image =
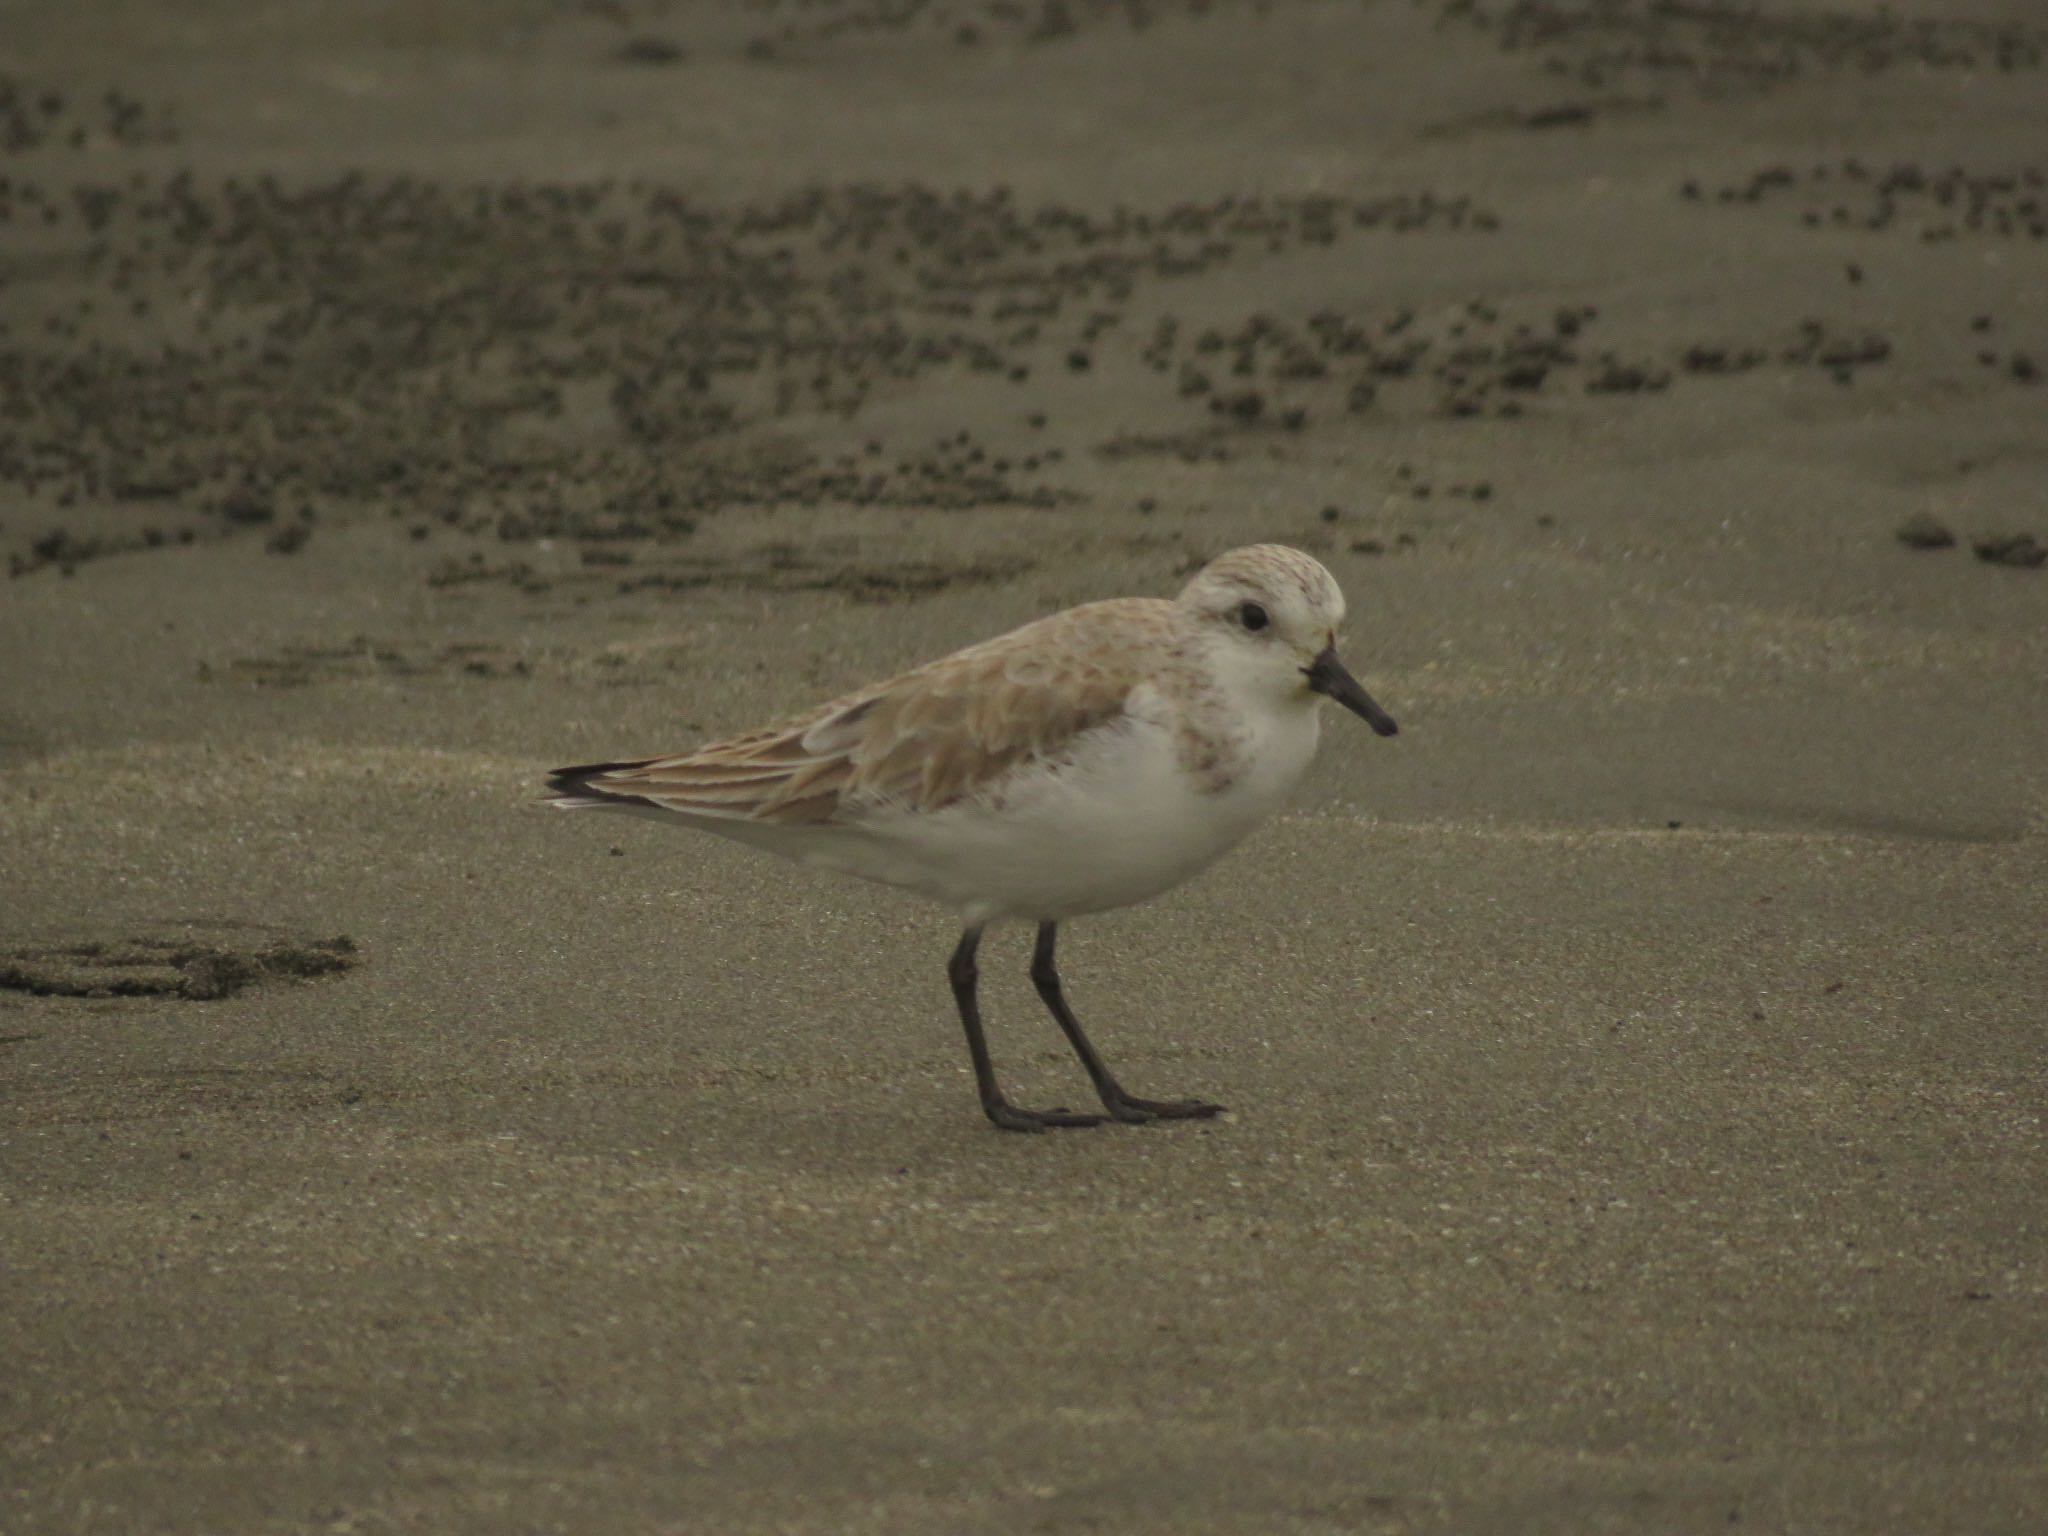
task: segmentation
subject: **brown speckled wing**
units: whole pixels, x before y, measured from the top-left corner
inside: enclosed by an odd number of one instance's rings
[[[678,756],[615,766],[582,779],[576,787],[583,794],[643,801],[692,815],[785,825],[849,822],[882,808],[934,811],[996,788],[1012,771],[1036,761],[1056,760],[1081,733],[1118,719],[1132,690],[1170,649],[1176,616],[1172,603],[1125,598],[1071,609],[839,699],[790,721]]]

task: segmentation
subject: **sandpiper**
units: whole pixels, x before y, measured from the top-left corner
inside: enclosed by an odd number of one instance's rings
[[[998,1127],[1017,1131],[1214,1116],[1222,1106],[1200,1100],[1150,1100],[1125,1093],[1066,1004],[1055,962],[1056,926],[1065,919],[1144,901],[1196,873],[1245,837],[1302,776],[1318,742],[1320,700],[1332,698],[1387,737],[1398,727],[1338,660],[1337,641],[1346,606],[1338,583],[1315,558],[1281,544],[1234,549],[1203,566],[1175,599],[1125,598],[1079,605],[824,704],[797,718],[678,755],[557,769],[549,781],[554,806],[656,815],[814,865],[913,890],[954,909],[964,928],[948,967],[985,1115]],[[976,998],[976,950],[986,926],[1005,920],[1037,924],[1031,979],[1091,1078],[1106,1114],[1018,1108],[1002,1095],[987,1048]]]

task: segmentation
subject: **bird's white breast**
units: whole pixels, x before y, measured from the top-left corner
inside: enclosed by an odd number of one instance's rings
[[[961,911],[969,923],[1001,918],[1059,919],[1143,901],[1194,874],[1242,839],[1292,788],[1314,753],[1318,732],[1316,711],[1304,705],[1244,713],[1223,773],[1192,770],[1180,715],[1142,686],[1119,721],[1084,734],[1062,760],[1021,771],[999,792],[936,812],[877,818],[853,841],[818,851],[816,862],[920,891]]]

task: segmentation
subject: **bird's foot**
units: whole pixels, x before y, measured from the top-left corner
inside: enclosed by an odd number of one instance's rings
[[[1225,1111],[1223,1105],[1197,1100],[1178,1100],[1160,1101],[1130,1096],[1117,1089],[1102,1094],[1103,1102],[1111,1117],[1122,1123],[1140,1124],[1162,1119],[1204,1119],[1213,1117]]]
[[[1104,1123],[1107,1116],[1072,1112],[1064,1107],[1043,1111],[1023,1109],[999,1099],[984,1103],[984,1109],[990,1121],[999,1128],[1018,1132],[1040,1132],[1048,1129],[1088,1127]]]

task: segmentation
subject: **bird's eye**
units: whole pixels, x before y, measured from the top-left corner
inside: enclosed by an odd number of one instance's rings
[[[1270,618],[1264,606],[1254,602],[1246,602],[1239,610],[1240,621],[1247,630],[1255,632],[1265,629],[1270,622]]]

